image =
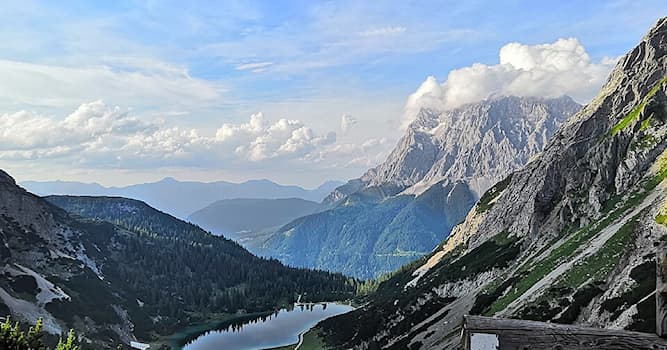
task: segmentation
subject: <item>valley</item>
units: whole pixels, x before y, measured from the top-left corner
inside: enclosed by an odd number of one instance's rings
[[[18,3],[6,7],[18,20],[4,22],[20,28],[29,16],[46,41],[3,40],[10,58],[0,57],[0,69],[8,78],[0,84],[0,272],[0,350],[381,350],[667,349],[667,17],[658,17],[665,4],[553,4],[524,2],[497,4],[390,4],[333,2],[293,3],[194,2],[180,8],[164,3],[62,4],[58,11],[37,0],[32,10]],[[73,12],[92,19],[50,27]],[[117,34],[105,47],[99,46],[107,30]],[[31,63],[19,60],[50,47]],[[58,32],[67,38],[46,44]],[[35,16],[36,12],[50,14],[49,22]],[[444,68],[440,81],[430,71]]]

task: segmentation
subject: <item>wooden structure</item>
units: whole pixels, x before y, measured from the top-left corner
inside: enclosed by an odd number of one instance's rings
[[[664,241],[660,241],[656,251],[657,272],[656,289],[656,334],[664,338],[667,337],[667,247]]]
[[[462,345],[465,350],[590,350],[598,349],[613,350],[667,350],[667,339],[661,338],[654,334],[595,328],[589,328],[540,322],[477,316],[465,316],[462,333]]]

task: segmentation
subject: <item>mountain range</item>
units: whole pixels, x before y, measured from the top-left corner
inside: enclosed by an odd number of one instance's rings
[[[667,174],[667,17],[659,20],[637,46],[620,59],[597,97],[562,125],[535,159],[489,189],[446,240],[427,256],[397,271],[380,284],[364,306],[350,313],[323,321],[315,331],[333,348],[378,349],[459,349],[462,317],[465,313],[648,332],[655,332],[656,304],[656,248],[667,238],[665,180]]]
[[[155,341],[186,326],[240,314],[267,314],[298,299],[309,301],[356,299],[356,310],[324,320],[299,339],[319,342],[322,349],[460,349],[463,315],[479,315],[645,332],[656,331],[656,289],[657,247],[664,248],[667,237],[667,17],[659,20],[633,49],[621,57],[597,96],[583,107],[568,97],[496,97],[450,110],[422,109],[386,161],[347,183],[318,190],[315,202],[296,196],[250,195],[262,189],[284,194],[299,190],[261,181],[248,184],[178,182],[172,179],[124,188],[124,195],[144,196],[209,228],[222,234],[235,235],[254,252],[282,260],[257,257],[237,243],[161,211],[140,200],[106,196],[38,196],[18,186],[12,177],[0,169],[0,312],[33,324],[40,317],[52,339],[68,328],[75,328],[85,346],[107,349],[139,339]],[[119,190],[59,183],[67,191]],[[312,268],[336,271],[362,278],[378,277],[364,281]],[[246,199],[217,198],[229,194]]]
[[[351,297],[355,289],[354,283],[343,275],[287,267],[275,260],[267,260],[254,256],[233,241],[207,233],[200,228],[157,210],[140,201],[125,198],[52,196],[45,198],[39,197],[19,187],[9,175],[0,170],[0,314],[11,314],[13,319],[34,324],[39,317],[43,320],[45,331],[55,336],[71,328],[86,336],[81,341],[89,348],[116,349],[117,344],[127,344],[138,339],[153,341],[191,324],[238,313],[271,313],[278,308],[291,304],[300,296],[309,300],[338,300]]]
[[[241,183],[233,183],[224,181],[210,182],[180,181],[168,177],[156,182],[132,185],[123,187],[107,187],[94,183],[88,183],[57,181],[42,182],[32,181],[24,181],[19,184],[37,195],[70,195],[93,196],[116,196],[140,200],[160,210],[182,219],[186,218],[191,214],[219,200],[240,198],[247,199],[263,199],[298,198],[310,201],[321,202],[332,190],[341,185],[339,181],[327,181],[315,189],[309,190],[298,186],[286,185],[281,185],[266,179],[258,180],[252,180]]]
[[[431,252],[465,216],[486,189],[529,162],[532,157],[536,156],[561,124],[581,107],[569,97],[552,98],[512,97],[500,97],[445,111],[422,109],[386,161],[365,173],[361,178],[352,180],[334,190],[323,202],[329,209],[297,219],[270,234],[262,236],[265,241],[255,240],[245,246],[254,253],[274,257],[289,265],[336,271],[360,278],[373,278],[392,271]]]

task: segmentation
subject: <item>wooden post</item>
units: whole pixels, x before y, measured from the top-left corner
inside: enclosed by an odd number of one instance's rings
[[[656,249],[656,260],[657,264],[656,269],[657,273],[656,288],[656,332],[659,337],[667,338],[667,246],[665,242],[661,242]]]

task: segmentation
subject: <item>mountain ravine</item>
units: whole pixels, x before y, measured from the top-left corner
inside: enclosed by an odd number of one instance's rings
[[[393,271],[401,266],[429,253],[447,236],[454,225],[462,221],[469,210],[488,187],[524,165],[540,151],[562,122],[582,107],[568,97],[548,99],[539,98],[502,97],[467,105],[451,111],[421,110],[416,118],[385,162],[370,170],[359,179],[352,180],[335,190],[324,202],[331,210],[300,218],[282,227],[262,243],[246,246],[253,252],[274,257],[289,265],[331,270],[362,278],[374,277]]]
[[[596,98],[559,128],[538,157],[485,193],[463,222],[454,228],[449,238],[432,254],[400,270],[380,286],[367,305],[351,313],[325,321],[318,326],[319,333],[333,348],[384,349],[457,349],[463,314],[489,315],[650,332],[655,330],[655,247],[662,240],[667,239],[665,189],[667,170],[667,18],[660,19],[635,48],[621,58]]]

